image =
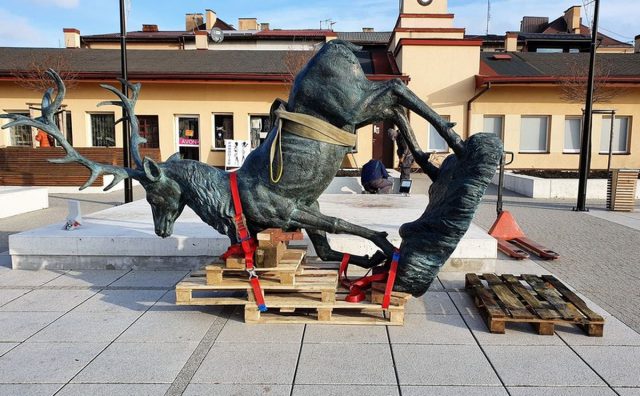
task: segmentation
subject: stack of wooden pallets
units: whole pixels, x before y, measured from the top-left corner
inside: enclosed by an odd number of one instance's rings
[[[246,323],[310,323],[333,324],[384,325],[402,325],[404,320],[404,305],[411,295],[393,291],[389,308],[385,310],[381,306],[385,285],[374,283],[365,300],[358,303],[352,303],[345,301],[348,291],[340,287],[338,280],[338,263],[306,263],[306,247],[298,247],[288,246],[288,240],[299,238],[277,230],[267,230],[258,235],[259,246],[256,255],[257,270],[268,311],[260,313],[255,302],[248,275],[244,268],[244,259],[240,257],[229,257],[225,263],[212,263],[205,266],[204,270],[193,274],[176,286],[176,304],[181,305],[237,305],[244,306],[244,315]]]

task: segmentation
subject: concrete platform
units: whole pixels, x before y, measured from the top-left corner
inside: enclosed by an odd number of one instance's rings
[[[188,207],[175,224],[173,236],[163,239],[156,236],[153,230],[151,209],[145,199],[99,212],[84,217],[84,226],[73,231],[62,230],[63,221],[57,224],[15,234],[8,237],[13,269],[195,269],[224,252],[230,241],[202,222]],[[395,195],[366,195],[326,194],[320,198],[321,211],[327,215],[338,216],[369,228],[388,232],[391,242],[400,245],[398,229],[401,224],[416,219],[424,210],[427,204],[427,198],[424,194],[407,197]],[[496,241],[480,228],[472,225],[446,266],[457,271],[493,271],[497,254]],[[330,243],[335,249],[356,254],[372,254],[376,249],[370,242],[351,235],[330,235]],[[314,251],[310,248],[310,255],[315,255]]]
[[[47,208],[49,207],[48,194],[47,188],[35,187],[1,186],[0,189],[0,218],[4,218],[33,211]]]

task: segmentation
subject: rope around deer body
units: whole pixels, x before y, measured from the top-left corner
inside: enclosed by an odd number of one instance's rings
[[[287,132],[302,137],[322,142],[348,147],[353,147],[356,143],[357,136],[320,119],[306,114],[287,112],[282,105],[275,113],[277,117],[278,126],[277,128],[276,137],[272,143],[270,150],[270,158],[269,162],[271,182],[275,183],[279,182],[283,173],[283,163],[281,143],[281,136],[283,128]],[[278,160],[279,168],[275,177],[273,171],[273,164],[276,155],[278,155]]]

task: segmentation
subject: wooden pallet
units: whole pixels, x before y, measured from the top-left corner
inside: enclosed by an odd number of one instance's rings
[[[207,276],[202,273],[196,273],[176,285],[176,305],[245,305],[252,301],[252,289],[247,275],[224,278],[217,284],[207,284]],[[260,283],[266,299],[274,292],[315,292],[319,301],[334,301],[337,285],[337,272],[328,270],[305,270],[303,275],[297,276],[295,285],[283,284],[277,279],[260,278]],[[238,292],[241,297],[234,296],[230,297],[228,292]]]
[[[381,304],[386,284],[374,284],[365,301],[358,303],[350,303],[345,301],[348,292],[338,286],[337,270],[332,268],[336,265],[304,265],[300,274],[296,274],[295,284],[284,284],[278,279],[268,279],[262,275],[269,272],[261,273],[261,283],[268,312],[262,313],[257,309],[252,290],[246,274],[236,276],[233,271],[224,271],[221,279],[216,279],[217,284],[207,284],[208,272],[196,273],[176,286],[176,305],[245,305],[245,322],[250,323],[308,323],[331,324],[382,325],[402,325],[404,321],[404,306],[410,295],[406,293],[392,292],[390,308],[383,310]]]
[[[635,199],[638,176],[638,171],[629,169],[615,169],[610,172],[607,184],[607,199],[606,206],[609,210],[618,211],[625,211],[632,212],[635,207]]]
[[[466,289],[474,296],[476,305],[481,311],[489,329],[493,333],[504,333],[506,323],[521,322],[532,324],[540,335],[554,335],[554,324],[571,324],[580,326],[588,336],[603,336],[604,318],[587,307],[586,303],[561,282],[552,275],[544,275],[540,276],[530,275],[515,276],[508,274],[501,275],[491,274],[477,275],[469,272],[466,276]]]
[[[291,249],[287,249],[279,263],[276,267],[266,268],[262,268],[256,267],[255,270],[259,275],[261,279],[277,280],[284,285],[295,285],[297,276],[304,274],[304,267],[301,265],[304,261],[306,250]],[[242,262],[240,266],[233,266],[229,267],[228,262],[235,258],[228,258],[226,263],[214,263],[210,264],[205,267],[207,285],[217,285],[222,284],[225,279],[240,278],[246,278],[247,274],[244,267],[244,259],[237,259]]]
[[[331,302],[320,301],[311,294],[307,293],[281,293],[265,296],[265,300],[269,309],[267,313],[260,312],[254,304],[246,304],[245,309],[245,323],[261,323],[280,324],[285,323],[298,324],[363,325],[404,325],[404,305],[412,295],[405,293],[393,292],[391,298],[391,305],[385,311],[380,305],[384,292],[385,284],[374,284],[366,299],[359,303],[351,303],[344,300],[348,293],[345,289],[340,289],[335,296],[335,300]]]

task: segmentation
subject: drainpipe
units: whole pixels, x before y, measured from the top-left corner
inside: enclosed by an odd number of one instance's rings
[[[471,118],[471,113],[472,103],[486,92],[491,89],[491,81],[484,84],[483,89],[477,93],[468,101],[467,106],[466,124],[465,133],[465,140],[469,138],[471,130],[470,122]]]

